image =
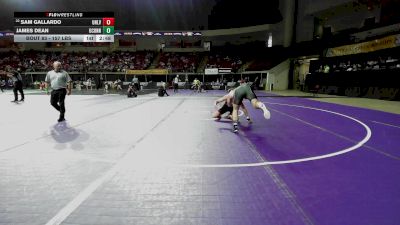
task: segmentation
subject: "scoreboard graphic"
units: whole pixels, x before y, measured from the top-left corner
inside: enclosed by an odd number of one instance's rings
[[[113,12],[14,12],[14,42],[114,42],[114,30],[115,20]]]

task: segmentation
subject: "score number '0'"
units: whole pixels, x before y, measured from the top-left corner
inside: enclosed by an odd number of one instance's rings
[[[114,34],[114,18],[103,18],[103,34]]]
[[[114,18],[103,18],[103,26],[114,26]]]

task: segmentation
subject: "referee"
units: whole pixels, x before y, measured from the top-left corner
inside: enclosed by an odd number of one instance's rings
[[[59,117],[58,122],[61,122],[65,120],[65,99],[66,95],[70,95],[72,86],[71,81],[72,81],[69,75],[66,71],[61,69],[61,64],[59,61],[55,61],[53,64],[54,69],[48,72],[45,79],[46,86],[50,85],[52,89],[51,94],[51,101],[50,99],[51,104],[56,110],[60,112],[60,116]]]
[[[5,74],[10,78],[12,79],[13,83],[14,100],[10,102],[18,102],[18,92],[20,92],[21,98],[19,101],[24,101],[24,96],[23,87],[22,78],[19,72],[12,70],[11,66],[8,66],[7,65]]]

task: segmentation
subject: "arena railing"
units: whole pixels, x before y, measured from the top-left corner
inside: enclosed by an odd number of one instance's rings
[[[229,85],[230,86],[237,86],[241,80],[247,80],[251,82],[255,80],[257,76],[258,82],[265,80],[268,71],[251,71],[247,72],[212,75],[206,75],[203,73],[170,73],[166,75],[136,75],[139,81],[144,88],[156,88],[158,85],[149,85],[149,83],[157,83],[161,82],[171,83],[174,78],[178,75],[181,83],[181,88],[189,89],[192,83],[195,78],[199,79],[207,89],[216,89],[217,85],[222,89],[224,85],[223,84],[224,78]],[[77,81],[86,82],[89,78],[93,78],[93,83],[95,84],[100,81],[103,82],[113,82],[119,79],[123,84],[124,88],[131,82],[134,76],[126,73],[127,72],[68,72],[73,81]],[[38,88],[33,85],[36,82],[44,81],[46,76],[47,72],[43,71],[44,72],[23,72],[22,75],[26,88]],[[259,88],[263,87],[263,83],[257,87]]]

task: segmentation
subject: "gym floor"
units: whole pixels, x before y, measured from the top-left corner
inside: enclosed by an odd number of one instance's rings
[[[202,94],[182,89],[177,95],[170,91],[171,96],[160,98],[154,93],[148,93],[132,99],[119,95],[71,95],[66,98],[66,122],[56,123],[58,113],[49,105],[49,95],[26,94],[26,102],[16,104],[8,102],[12,99],[11,91],[0,95],[0,224],[107,224],[111,225],[126,224],[238,225],[295,224],[345,225],[362,224],[381,225],[400,224],[400,114],[319,101],[305,97],[283,96],[275,93],[257,92],[258,97],[271,110],[271,120],[265,120],[260,112],[254,109],[246,102],[254,123],[249,124],[242,115],[239,134],[233,134],[231,122],[224,119],[217,121],[210,119],[215,98],[224,95],[223,91],[210,91]]]

